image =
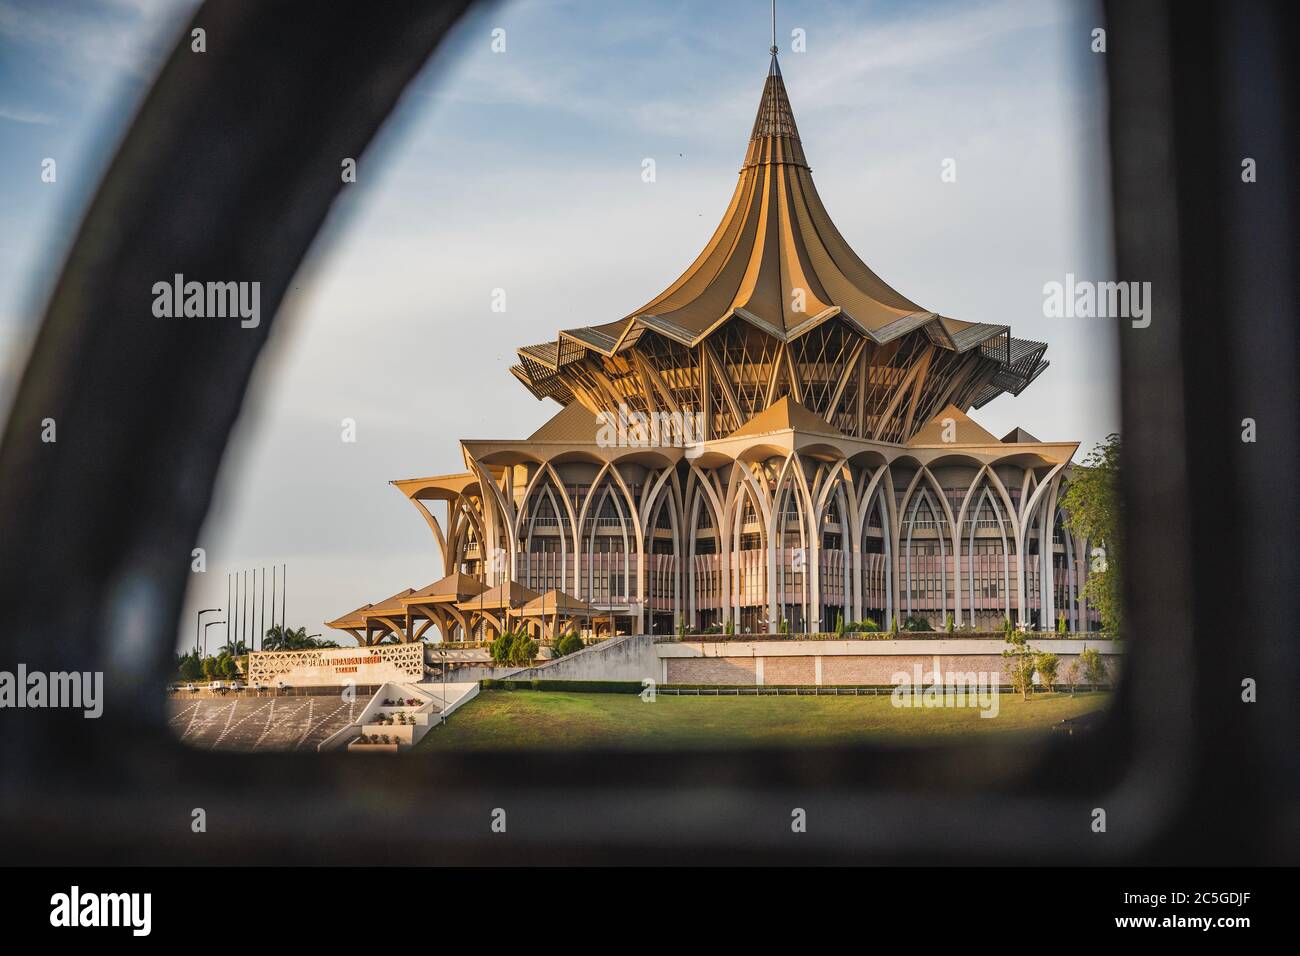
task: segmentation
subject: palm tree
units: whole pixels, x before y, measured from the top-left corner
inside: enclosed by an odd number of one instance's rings
[[[292,629],[280,624],[274,624],[264,633],[263,646],[265,650],[291,650],[306,649],[308,640],[305,628]]]
[[[300,650],[339,647],[336,641],[320,639],[317,635],[308,635],[305,627],[290,628],[277,624],[268,628],[264,636],[263,650]]]
[[[243,640],[237,640],[223,645],[218,650],[218,657],[222,654],[226,654],[232,657],[246,656],[249,652]]]

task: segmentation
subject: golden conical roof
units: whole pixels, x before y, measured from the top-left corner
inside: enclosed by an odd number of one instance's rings
[[[620,321],[573,333],[589,345],[603,337],[616,347],[638,323],[686,344],[693,344],[735,314],[781,339],[788,339],[838,313],[876,341],[886,341],[926,323],[942,322],[949,333],[965,329],[971,324],[941,319],[891,288],[857,256],[829,217],[813,183],[779,66],[773,57],[735,191],[719,226],[694,263],[665,291]],[[987,326],[990,336],[1001,327]]]
[[[636,409],[724,407],[720,420],[705,425],[710,436],[732,430],[786,391],[850,434],[903,440],[942,403],[979,407],[1006,391],[1017,395],[1046,368],[1045,344],[1012,338],[1009,325],[963,322],[927,310],[888,285],[861,260],[834,224],[815,187],[777,59],[774,52],[734,193],[709,243],[677,280],[640,308],[616,321],[560,331],[556,340],[522,348],[512,372],[538,399],[551,398],[568,407],[577,401],[593,412],[625,402]],[[727,380],[720,393],[705,400],[706,365],[714,378]],[[889,391],[902,380],[917,393],[906,402],[897,401]],[[858,355],[865,371],[848,385]],[[854,407],[855,393],[868,396]]]

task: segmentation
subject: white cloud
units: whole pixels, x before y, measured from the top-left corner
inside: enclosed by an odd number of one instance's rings
[[[48,114],[15,108],[0,106],[0,119],[27,125],[52,125],[56,120]]]

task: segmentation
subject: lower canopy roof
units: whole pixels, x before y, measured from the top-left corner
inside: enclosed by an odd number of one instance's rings
[[[456,603],[459,609],[468,611],[509,609],[515,611],[542,595],[516,581],[511,580],[497,585],[472,598]]]
[[[488,589],[475,577],[460,572],[456,572],[410,594],[401,600],[405,605],[412,605],[446,603],[455,603],[477,595]]]
[[[1000,440],[959,408],[950,404],[935,415],[904,445],[858,438],[846,435],[815,412],[788,396],[783,396],[727,436],[702,443],[704,449],[733,444],[738,439],[755,439],[784,432],[813,436],[842,444],[848,456],[860,449],[901,450],[916,448],[988,449],[1012,453],[1004,446],[1011,444],[1050,449],[1077,447],[1077,442],[1042,442],[1019,427]],[[596,416],[578,402],[574,402],[558,412],[526,440],[466,441],[466,445],[476,452],[511,447],[525,450],[533,446],[558,445],[567,448],[600,448],[597,439],[599,427]]]
[[[549,617],[555,614],[563,616],[591,616],[601,613],[591,604],[560,590],[552,589],[523,606],[521,612],[523,616],[534,617]]]

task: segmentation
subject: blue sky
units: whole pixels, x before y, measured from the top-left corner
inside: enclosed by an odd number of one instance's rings
[[[731,195],[767,68],[770,24],[766,2],[521,2],[476,13],[450,38],[368,154],[299,279],[263,358],[202,539],[210,570],[196,579],[179,634],[192,641],[194,609],[224,604],[226,570],[289,562],[289,620],[319,632],[323,619],[440,575],[428,529],[388,480],[461,470],[457,438],[525,437],[556,409],[533,399],[507,372],[517,346],[547,340],[560,328],[610,321],[641,305],[675,279],[709,238]],[[1019,424],[1044,440],[1081,440],[1087,448],[1118,427],[1113,331],[1098,319],[1044,319],[1042,286],[1065,277],[1111,279],[1103,63],[1088,44],[1099,17],[1092,4],[1047,0],[915,3],[784,2],[777,13],[783,73],[818,190],[837,224],[862,258],[900,292],[932,310],[967,320],[1011,324],[1016,335],[1049,342],[1050,369],[1019,398],[1002,397],[973,416],[999,436]],[[133,109],[192,6],[165,0],[107,0],[98,4],[0,2],[0,408],[78,217]],[[40,160],[57,158],[59,183],[40,183]],[[344,417],[358,421],[355,445],[338,440]],[[957,159],[957,183],[940,182],[941,162]],[[507,313],[489,311],[494,288],[507,290]],[[506,53],[490,51],[492,29],[505,29]],[[656,160],[656,182],[639,178],[644,158]],[[794,29],[805,31],[806,53],[789,50]]]

